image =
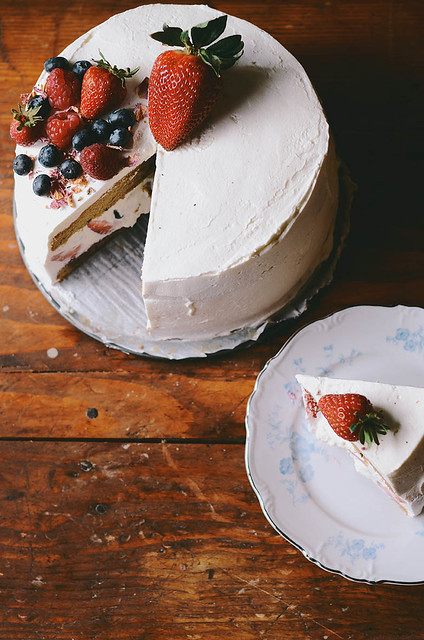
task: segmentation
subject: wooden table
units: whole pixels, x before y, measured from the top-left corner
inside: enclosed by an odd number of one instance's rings
[[[424,5],[421,0],[374,0],[216,1],[215,7],[253,22],[272,33],[304,64],[322,99],[341,154],[359,187],[353,208],[351,232],[331,286],[321,293],[301,318],[247,349],[198,361],[157,361],[129,356],[103,346],[70,326],[39,293],[22,263],[12,225],[12,145],[8,136],[10,109],[37,78],[44,61],[82,33],[118,11],[137,6],[135,2],[1,0],[1,129],[0,236],[1,258],[0,302],[1,326],[0,418],[1,452],[0,487],[0,640],[120,640],[197,639],[278,640],[326,639],[415,640],[424,638],[423,620],[424,586],[365,585],[351,582],[311,564],[269,526],[247,479],[244,465],[245,409],[257,375],[295,329],[344,307],[359,304],[424,306],[424,227],[421,202],[423,183],[422,94]]]

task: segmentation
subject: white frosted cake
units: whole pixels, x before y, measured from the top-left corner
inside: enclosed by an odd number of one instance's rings
[[[312,433],[319,439],[331,445],[345,448],[353,457],[356,470],[375,482],[410,516],[416,516],[421,512],[424,505],[424,389],[420,388],[354,380],[345,380],[303,375],[295,376],[302,389],[308,425]],[[360,394],[369,400],[375,410],[380,410],[389,429],[387,433],[379,438],[379,443],[363,444],[346,440],[336,434],[320,411],[310,405],[312,401],[318,404],[321,398],[330,394],[353,394]]]
[[[191,138],[173,151],[164,151],[153,139],[148,125],[146,94],[140,90],[163,46],[149,36],[165,23],[188,28],[222,14],[204,5],[145,5],[113,17],[70,44],[61,54],[71,62],[97,59],[100,51],[114,66],[139,70],[126,81],[127,95],[122,106],[136,110],[139,119],[133,128],[133,146],[124,152],[128,164],[109,180],[97,180],[85,175],[64,185],[55,198],[34,195],[31,182],[40,173],[54,173],[39,164],[37,158],[31,175],[15,175],[16,225],[30,269],[47,289],[66,274],[83,254],[121,227],[133,225],[140,214],[150,212],[140,285],[153,338],[207,339],[261,323],[291,301],[331,251],[338,200],[338,169],[327,122],[319,101],[303,68],[281,44],[256,26],[229,16],[225,35],[242,34],[245,52],[234,67],[225,72],[223,97],[212,115]],[[17,153],[36,157],[45,140],[17,149]],[[48,73],[43,72],[35,85],[43,91]]]

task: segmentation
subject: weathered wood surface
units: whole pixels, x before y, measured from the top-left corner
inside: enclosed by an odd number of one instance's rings
[[[262,517],[242,469],[243,445],[198,445],[29,442],[5,444],[2,448],[2,509],[0,577],[0,640],[37,638],[87,640],[181,638],[208,638],[220,640],[228,635],[245,640],[267,639],[380,638],[422,638],[422,588],[356,585],[326,573],[301,558],[298,551],[280,539]]]
[[[7,135],[11,108],[36,79],[44,61],[89,28],[118,11],[137,6],[137,1],[42,2],[2,0],[0,7],[0,72],[2,80],[0,99],[0,495],[0,640],[96,640],[221,639],[230,634],[236,639],[301,640],[424,640],[423,613],[424,587],[372,586],[356,584],[320,570],[274,532],[264,517],[244,470],[244,414],[257,374],[294,330],[306,323],[353,304],[403,304],[424,306],[424,227],[422,208],[423,3],[419,0],[257,2],[215,2],[216,8],[246,18],[271,32],[301,60],[315,84],[331,122],[338,150],[359,186],[353,210],[351,232],[331,286],[321,293],[301,319],[264,337],[257,346],[199,361],[172,362],[141,359],[108,349],[68,325],[38,292],[21,261],[12,226],[12,146]],[[88,408],[97,408],[97,418],[87,417]]]

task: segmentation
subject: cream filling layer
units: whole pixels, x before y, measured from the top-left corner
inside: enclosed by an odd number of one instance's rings
[[[67,241],[52,252],[46,248],[43,257],[39,251],[34,252],[32,243],[25,247],[25,253],[32,265],[37,264],[36,274],[41,283],[48,288],[55,283],[61,270],[70,262],[79,258],[95,245],[121,229],[133,226],[141,214],[148,213],[150,209],[150,195],[151,177],[146,179],[112,206],[101,215],[93,219],[87,226],[71,235]]]

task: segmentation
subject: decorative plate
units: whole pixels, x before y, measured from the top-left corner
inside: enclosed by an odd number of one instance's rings
[[[310,434],[305,421],[300,389],[294,377],[298,373],[424,387],[424,309],[403,306],[389,307],[358,306],[344,310],[307,326],[294,335],[267,364],[258,377],[254,391],[248,402],[246,421],[246,465],[248,476],[266,517],[278,532],[301,551],[310,560],[322,568],[353,580],[371,583],[385,582],[401,584],[424,584],[424,513],[414,518],[409,517],[373,483],[356,472],[351,459],[345,451],[321,443]]]
[[[35,283],[54,308],[75,327],[109,347],[137,355],[171,359],[203,357],[216,352],[230,350],[241,345],[247,345],[257,340],[268,326],[295,318],[304,312],[310,299],[314,297],[320,289],[329,284],[349,230],[350,212],[354,188],[345,165],[341,164],[339,173],[340,181],[340,201],[334,234],[334,247],[328,259],[323,263],[290,304],[286,305],[277,316],[256,326],[240,329],[228,335],[206,340],[191,341],[181,340],[154,340],[147,331],[147,319],[143,301],[140,293],[142,264],[148,217],[141,215],[135,226],[120,233],[98,250],[63,281],[47,288],[38,280],[28,259],[15,225],[16,234],[23,260]]]

